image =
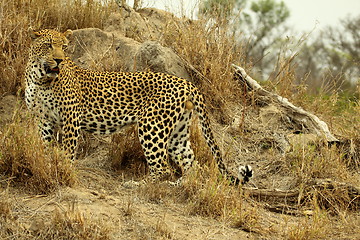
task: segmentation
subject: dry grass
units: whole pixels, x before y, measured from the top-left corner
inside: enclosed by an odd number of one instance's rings
[[[118,134],[112,136],[111,144],[109,147],[109,152],[108,157],[111,161],[112,168],[116,171],[120,172],[129,178],[137,177],[142,177],[147,175],[148,171],[144,154],[137,135],[137,129],[135,126],[131,126],[122,132]]]
[[[13,182],[23,185],[28,189],[40,193],[47,193],[65,185],[70,186],[74,184],[76,180],[74,169],[66,158],[64,153],[56,146],[45,146],[41,139],[34,120],[28,115],[24,116],[20,113],[24,110],[24,106],[20,105],[15,112],[13,118],[13,122],[4,127],[0,134],[0,172],[9,178]]]
[[[319,145],[302,146],[295,148],[292,152],[287,155],[287,162],[291,171],[299,178],[300,182],[307,182],[315,178],[323,178],[323,179],[332,177],[338,181],[345,181],[351,178],[350,174],[347,170],[347,165],[343,157],[344,157],[335,146],[331,148],[329,148],[320,143]]]
[[[31,1],[25,0],[5,0],[0,2],[0,15],[1,19],[0,26],[0,77],[1,81],[0,88],[0,96],[6,93],[16,93],[22,85],[22,78],[27,56],[27,46],[29,45],[28,28],[31,27],[35,29],[52,28],[56,28],[61,30],[82,28],[89,27],[102,27],[103,24],[110,12],[116,9],[112,2],[89,0],[88,1],[82,0],[35,0]]]
[[[187,22],[177,25],[170,25],[168,29],[164,32],[163,44],[173,49],[185,62],[189,64],[188,68],[192,76],[193,80],[206,98],[209,111],[213,112],[213,116],[221,123],[228,124],[230,120],[228,114],[229,109],[228,102],[238,101],[241,90],[237,82],[233,80],[233,70],[230,63],[235,63],[245,67],[249,65],[244,62],[244,52],[241,43],[237,42],[235,36],[228,34],[230,27],[226,25],[208,25],[205,20],[200,20],[195,22]]]
[[[17,206],[9,201],[9,197],[5,192],[0,195],[0,239],[19,239],[23,240],[30,239],[48,240],[61,239],[103,240],[111,239],[109,236],[110,230],[109,226],[99,219],[94,219],[80,211],[73,205],[67,209],[56,209],[48,215],[44,215],[42,213],[18,211],[23,206]]]
[[[37,234],[39,237],[38,239],[89,239],[103,240],[110,239],[109,234],[109,230],[105,224],[97,221],[92,220],[88,217],[83,214],[85,213],[75,209],[71,209],[64,212],[56,211],[52,219],[52,224],[46,225],[44,229],[39,229]]]
[[[284,232],[281,236],[285,239],[294,240],[329,239],[358,239],[359,235],[359,226],[360,216],[357,214],[346,214],[339,217],[335,217],[331,216],[325,211],[317,209],[313,215],[305,218],[301,218],[294,224],[283,227]]]
[[[286,234],[286,238],[290,240],[322,239],[326,239],[328,235],[330,220],[325,214],[327,214],[323,212],[318,212],[312,217],[308,218],[301,221],[295,226],[291,227]]]
[[[152,203],[170,205],[175,203],[183,205],[184,213],[188,215],[200,216],[213,218],[236,228],[249,232],[255,232],[263,235],[267,231],[263,226],[261,222],[262,217],[258,210],[259,206],[248,204],[249,197],[244,195],[243,191],[239,188],[229,185],[228,181],[220,176],[216,168],[210,168],[207,166],[201,167],[197,165],[183,178],[182,185],[175,187],[169,186],[166,182],[154,183],[143,185],[139,188],[139,195],[143,198]]]

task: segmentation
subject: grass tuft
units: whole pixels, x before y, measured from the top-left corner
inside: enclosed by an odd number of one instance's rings
[[[113,135],[111,140],[111,144],[109,147],[109,151],[108,158],[111,159],[113,169],[121,172],[126,176],[139,177],[143,177],[148,173],[148,169],[143,151],[138,138],[137,132],[137,128],[135,126],[131,126],[122,132],[118,134]]]
[[[47,193],[56,189],[60,186],[72,186],[76,181],[75,171],[63,152],[56,146],[45,146],[39,135],[38,129],[35,124],[36,121],[32,119],[29,115],[22,116],[23,107],[20,105],[14,114],[12,122],[4,127],[3,131],[0,132],[0,172],[12,179],[13,182],[24,184],[26,188],[39,193]]]

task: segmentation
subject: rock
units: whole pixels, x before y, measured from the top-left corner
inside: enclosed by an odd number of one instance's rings
[[[112,13],[109,17],[108,20],[105,24],[104,30],[110,32],[116,32],[126,37],[134,39],[138,41],[143,42],[149,40],[157,40],[161,39],[164,32],[168,27],[173,26],[180,24],[185,21],[168,12],[162,10],[151,8],[144,8],[137,11],[132,10],[131,8],[129,12],[121,8],[119,12]]]
[[[157,72],[163,72],[183,78],[190,80],[190,77],[183,64],[179,57],[170,49],[162,46],[158,43],[153,41],[147,41],[141,45],[139,49],[136,54],[136,62],[137,60],[136,69],[138,71],[142,71],[148,68],[152,71]]]
[[[71,58],[80,66],[86,68],[94,68],[98,70],[122,71],[132,71],[132,66],[134,61],[134,57],[140,46],[140,43],[136,41],[118,34],[104,31],[96,28],[87,28],[73,31],[73,35],[71,41],[71,47],[69,50]],[[110,59],[113,64],[109,63]]]
[[[71,41],[72,45],[69,50],[71,58],[81,67],[99,70],[118,71],[146,71],[150,70],[156,72],[161,72],[173,75],[190,80],[190,77],[180,58],[169,48],[163,47],[158,42],[152,41],[147,41],[142,43],[126,37],[117,31],[109,32],[94,28],[88,28],[86,29],[75,30]]]

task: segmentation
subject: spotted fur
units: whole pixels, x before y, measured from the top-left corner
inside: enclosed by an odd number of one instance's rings
[[[81,129],[98,134],[108,134],[116,132],[124,126],[131,124],[137,124],[139,137],[150,171],[150,176],[156,179],[169,173],[168,157],[175,162],[186,173],[195,158],[190,145],[189,136],[189,126],[192,115],[196,113],[199,117],[203,133],[207,143],[216,160],[220,171],[234,183],[245,183],[252,175],[252,169],[248,166],[239,169],[240,179],[228,173],[224,165],[219,148],[214,139],[206,112],[203,97],[192,83],[180,78],[166,74],[150,72],[102,72],[83,69],[79,67],[64,54],[69,40],[67,39],[72,33],[70,29],[64,33],[46,29],[37,32],[31,31],[31,35],[33,39],[30,50],[28,63],[26,67],[25,76],[26,89],[25,94],[27,107],[35,112],[40,119],[40,129],[42,137],[46,142],[54,139],[55,128],[59,128],[63,132],[62,144],[70,159],[74,159]]]

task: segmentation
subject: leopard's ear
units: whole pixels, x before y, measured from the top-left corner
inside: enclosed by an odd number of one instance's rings
[[[32,27],[29,27],[28,32],[30,36],[32,39],[33,40],[34,40],[41,36],[41,34],[33,30]]]
[[[63,33],[68,40],[72,35],[73,34],[72,30],[69,29],[67,30]]]

